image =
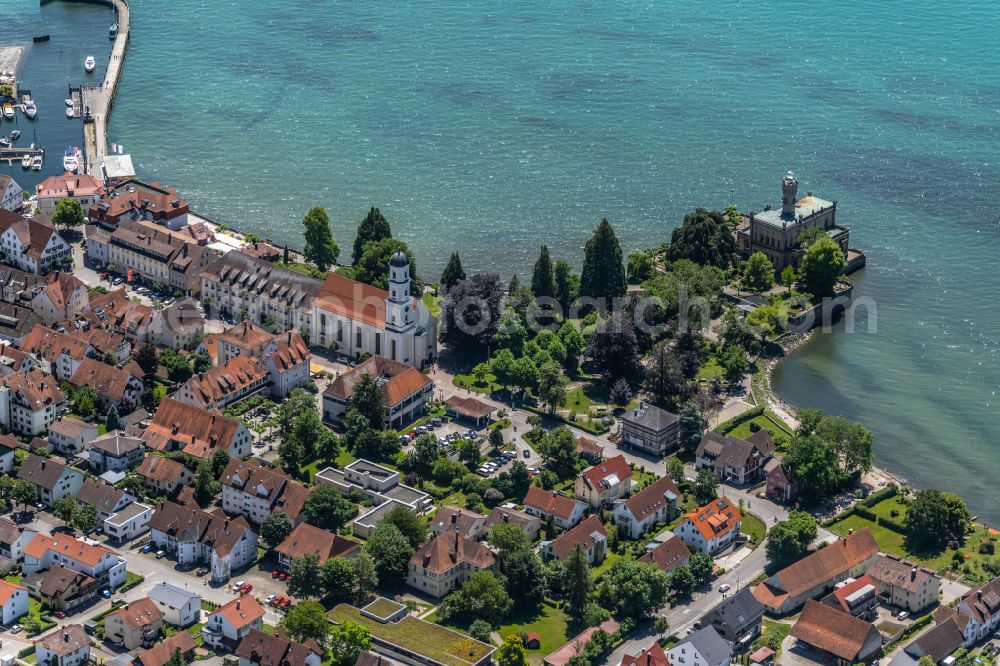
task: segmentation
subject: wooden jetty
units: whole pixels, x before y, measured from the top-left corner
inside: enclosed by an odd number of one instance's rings
[[[72,107],[73,111],[73,118],[81,118],[83,109],[82,94],[81,87],[75,87],[69,86],[69,99],[71,99],[73,103]]]
[[[33,156],[38,155],[44,155],[44,149],[35,147],[9,147],[7,148],[0,148],[0,162],[5,162],[11,167],[16,162],[20,162],[25,154]]]

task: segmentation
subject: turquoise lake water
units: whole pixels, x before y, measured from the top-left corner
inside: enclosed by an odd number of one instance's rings
[[[869,268],[855,277],[857,292],[877,302],[877,334],[820,335],[785,362],[774,377],[778,394],[795,406],[816,406],[863,421],[874,431],[878,463],[918,484],[958,490],[983,517],[998,518],[1000,322],[996,304],[1000,189],[1000,15],[994,2],[943,3],[925,0],[904,3],[650,2],[356,2],[291,0],[268,3],[134,0],[134,34],[111,124],[111,140],[125,144],[141,174],[175,186],[201,214],[299,246],[301,216],[314,203],[328,207],[341,248],[349,248],[356,223],[371,204],[382,208],[400,237],[416,250],[420,271],[434,280],[451,250],[460,249],[466,269],[526,273],[542,242],[578,266],[583,244],[602,215],[612,220],[625,250],[656,246],[695,205],[759,210],[779,199],[779,177],[794,168],[803,189],[837,201],[840,220],[852,228],[852,244],[868,251]],[[14,41],[27,39],[44,24],[54,41],[29,50],[23,68],[33,90],[51,77],[57,105],[91,42],[107,50],[107,9],[0,0],[0,14]]]

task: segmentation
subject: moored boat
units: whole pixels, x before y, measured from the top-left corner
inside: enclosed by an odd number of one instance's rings
[[[0,147],[10,147],[11,143],[9,139],[5,136],[0,136]]]
[[[89,73],[93,72],[96,67],[96,61],[94,56],[87,56],[85,60],[84,67],[85,71]]]
[[[41,171],[43,163],[43,159],[41,155],[35,155],[32,159],[32,170],[37,171]]]
[[[37,108],[33,100],[29,100],[24,102],[23,106],[23,110],[26,116],[30,119],[34,119],[37,114]]]
[[[21,162],[22,168],[27,169],[31,167],[32,157],[30,153],[25,153],[22,158]]]
[[[113,40],[116,38],[118,31],[118,23],[116,22],[109,27],[109,38]]]
[[[14,141],[20,138],[21,134],[21,130],[13,130],[10,134],[10,141]]]
[[[2,109],[2,113],[5,119],[13,119],[15,114],[13,106],[8,103],[3,105]]]
[[[76,173],[78,166],[78,162],[75,147],[67,147],[63,160],[63,168],[67,171]]]
[[[68,119],[69,118],[73,118],[74,116],[74,112],[72,107],[67,107],[65,112]]]

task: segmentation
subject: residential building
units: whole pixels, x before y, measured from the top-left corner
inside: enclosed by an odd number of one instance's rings
[[[224,365],[218,366],[193,376],[180,386],[174,396],[176,400],[202,410],[219,410],[262,391],[269,391],[270,382],[269,374],[259,359],[247,356],[237,356]]]
[[[85,478],[75,497],[78,506],[91,506],[97,511],[98,517],[101,522],[123,509],[133,502],[135,498],[121,489],[92,478]]]
[[[620,630],[620,626],[614,619],[609,619],[596,626],[586,628],[556,650],[544,657],[543,662],[544,666],[566,666],[577,657],[583,656],[583,652],[586,645],[595,633],[599,630],[610,635],[614,634]]]
[[[765,463],[769,461],[776,447],[768,431],[763,429],[743,440],[711,431],[706,431],[696,451],[695,469],[711,469],[725,482],[741,485],[757,480],[763,473]]]
[[[456,589],[474,573],[495,569],[496,559],[488,547],[483,543],[465,538],[456,532],[434,535],[414,553],[409,562],[407,580],[408,585],[435,598],[441,598]]]
[[[808,229],[821,229],[839,245],[847,258],[849,250],[849,229],[836,223],[836,201],[830,202],[815,196],[810,192],[798,200],[798,180],[790,170],[782,179],[782,204],[780,209],[773,209],[768,205],[762,213],[749,213],[747,221],[739,225],[736,231],[737,243],[740,254],[747,257],[756,252],[762,252],[770,259],[778,274],[787,266],[798,266],[799,236]]]
[[[23,570],[24,574],[31,574],[60,565],[72,570],[85,574],[114,589],[126,581],[126,561],[117,553],[103,546],[90,544],[65,534],[60,534],[53,537],[37,533],[25,548]]]
[[[399,472],[363,459],[358,459],[345,466],[343,470],[332,468],[324,468],[313,478],[316,484],[324,483],[332,485],[345,496],[350,496],[360,492],[362,497],[377,506],[391,500],[406,506],[413,512],[420,514],[431,508],[432,500],[428,494],[401,483]]]
[[[239,251],[252,257],[262,259],[272,263],[279,261],[282,256],[282,250],[268,242],[254,242],[243,246]]]
[[[159,609],[162,613],[164,622],[179,628],[186,628],[198,622],[200,618],[201,598],[199,594],[166,582],[159,582],[148,592],[148,597]]]
[[[0,301],[0,343],[20,345],[24,339],[34,328],[42,326],[43,322],[33,309],[19,305]]]
[[[66,258],[70,257],[70,246],[56,231],[54,226],[46,215],[40,215],[30,218],[22,217],[0,207],[0,258],[6,263],[20,270],[35,274],[41,274],[58,267]]]
[[[534,541],[538,536],[541,526],[541,519],[524,511],[519,510],[512,504],[493,508],[484,525],[484,531],[488,533],[498,524],[515,524],[522,528],[530,540]]]
[[[69,321],[82,311],[89,302],[89,294],[84,283],[70,273],[57,271],[47,275],[45,285],[34,290],[30,302],[32,308],[47,326],[54,326],[60,323]]]
[[[288,573],[293,560],[308,555],[316,556],[321,564],[332,557],[341,557],[352,558],[360,553],[361,546],[358,542],[349,540],[329,531],[311,525],[307,523],[300,523],[292,531],[275,549],[278,556],[279,569]]]
[[[638,558],[638,562],[650,563],[655,565],[665,573],[669,573],[680,566],[687,566],[689,562],[691,553],[687,546],[680,537],[670,534],[664,541],[654,545]]]
[[[193,506],[184,506],[166,500],[158,506],[150,520],[151,540],[153,544],[176,554],[177,561],[183,565],[206,564],[210,569],[213,581],[227,580],[232,572],[255,561],[257,556],[257,536],[243,516],[231,519],[220,513],[208,513]]]
[[[323,419],[328,422],[340,423],[346,411],[348,401],[353,394],[355,384],[367,374],[378,383],[385,407],[386,422],[393,428],[402,428],[426,413],[427,405],[433,396],[434,384],[431,379],[412,366],[379,356],[373,356],[339,376],[323,392]]]
[[[15,562],[22,560],[24,549],[33,538],[37,532],[20,524],[16,524],[4,518],[0,518],[0,556]]]
[[[53,460],[44,458],[33,454],[28,454],[18,471],[17,478],[28,482],[35,486],[39,499],[47,508],[51,509],[57,500],[67,497],[75,497],[82,485],[84,480],[83,474],[73,468]]]
[[[935,610],[933,618],[936,623],[934,627],[922,633],[901,652],[912,660],[907,666],[914,666],[923,657],[928,657],[936,664],[949,663],[944,661],[957,650],[962,647],[971,645],[974,641],[975,631],[971,624],[971,617],[945,605]],[[895,658],[892,663],[897,663]]]
[[[205,317],[199,304],[191,298],[184,298],[174,303],[155,314],[151,324],[153,342],[158,345],[176,350],[189,349],[204,335]]]
[[[878,589],[880,600],[885,604],[904,609],[914,614],[938,601],[938,596],[941,586],[941,580],[931,570],[894,555],[879,553],[866,572]]]
[[[152,506],[137,502],[132,502],[104,519],[102,526],[102,531],[111,538],[116,540],[120,543],[133,539],[149,530],[149,526],[154,510]]]
[[[764,606],[754,597],[750,588],[745,587],[725,598],[704,615],[701,621],[702,626],[712,626],[722,638],[729,642],[737,652],[742,652],[749,648],[754,639],[760,635]]]
[[[732,655],[731,645],[712,627],[707,626],[683,637],[673,646],[667,649],[666,656],[671,666],[728,666]]]
[[[90,661],[90,638],[81,624],[70,624],[56,629],[38,640],[35,645],[36,649],[35,653],[36,663],[40,666],[52,666],[57,663],[61,666],[82,666]]]
[[[766,480],[765,493],[771,500],[789,504],[797,495],[798,487],[789,469],[784,465],[783,461],[777,458],[772,458],[764,465],[764,473]]]
[[[141,281],[152,285],[159,283],[172,292],[179,292],[184,296],[198,295],[201,275],[218,257],[209,249],[157,226],[125,220],[113,231],[88,236],[86,249],[88,258],[95,263],[100,263],[98,257],[105,258],[107,263],[128,276],[131,281]]]
[[[1000,625],[1000,576],[978,587],[963,593],[956,607],[953,619],[961,629],[965,639],[964,643],[967,647],[974,642],[982,640],[997,630]],[[937,621],[942,621],[943,617]]]
[[[484,534],[487,517],[471,510],[451,505],[444,505],[435,513],[428,526],[432,534],[437,535],[452,533],[456,533],[468,540],[479,540]]]
[[[98,426],[75,417],[65,416],[55,421],[49,426],[48,439],[56,451],[64,455],[76,455],[86,450],[89,444],[98,437]]]
[[[822,652],[827,658],[827,662],[841,666],[850,666],[857,663],[868,663],[881,656],[882,636],[874,625],[828,605],[809,599],[806,603],[801,615],[792,628],[790,635],[800,642]]]
[[[79,174],[68,172],[48,177],[38,184],[35,189],[37,206],[43,213],[50,215],[54,212],[58,201],[67,198],[73,199],[79,202],[85,211],[93,204],[99,200],[104,193],[104,187],[98,179],[84,173]],[[2,177],[0,177],[0,185],[2,185]]]
[[[279,631],[273,635],[256,629],[251,629],[246,636],[241,639],[234,653],[239,659],[239,666],[321,666],[324,649],[314,641],[304,644],[290,640]]]
[[[413,507],[394,499],[391,499],[378,505],[357,517],[349,523],[353,535],[367,539],[378,523],[397,507],[403,507],[410,511],[414,511]]]
[[[181,463],[159,455],[148,455],[142,461],[137,469],[137,474],[144,479],[146,492],[151,497],[161,497],[172,496],[178,487],[189,486],[193,485],[193,474]]]
[[[632,492],[632,469],[622,454],[620,454],[592,466],[580,473],[575,482],[575,494],[576,498],[586,503],[592,508],[596,509],[626,497]]]
[[[877,620],[879,601],[879,591],[872,579],[866,574],[857,579],[850,578],[837,584],[834,589],[821,602],[858,618],[871,622]]]
[[[618,419],[622,444],[659,456],[663,455],[679,447],[679,423],[677,415],[650,404],[643,402],[638,407],[625,411]]]
[[[113,431],[95,439],[90,443],[89,452],[91,470],[97,474],[102,474],[108,471],[126,472],[133,470],[141,463],[145,456],[145,446],[142,440],[137,437],[128,436],[119,431]]]
[[[210,458],[217,449],[225,450],[231,458],[243,458],[251,454],[252,436],[249,430],[241,421],[223,415],[217,412],[208,412],[168,397],[161,402],[152,420],[141,436],[147,449],[164,452],[181,451],[197,458]]]
[[[43,372],[54,376],[58,382],[68,381],[84,359],[97,353],[87,341],[79,337],[41,326],[36,326],[22,339],[19,348],[33,356],[37,362],[31,370],[39,369]]]
[[[21,209],[23,205],[23,190],[20,186],[11,176],[4,174],[0,174],[0,208],[15,213]]]
[[[5,376],[16,373],[27,372],[40,368],[39,362],[30,354],[4,342],[0,344],[0,376]]]
[[[551,518],[554,524],[561,529],[568,530],[575,526],[582,518],[587,508],[587,504],[578,500],[540,488],[533,485],[528,489],[523,502],[525,512],[539,518],[543,521],[547,521]]]
[[[182,658],[188,664],[193,663],[195,647],[194,639],[188,631],[179,631],[172,636],[160,642],[138,655],[136,663],[140,666],[166,666],[176,652],[180,652]]]
[[[643,534],[650,531],[659,523],[671,521],[676,516],[681,492],[670,477],[664,476],[637,492],[627,499],[618,502],[612,513],[612,519],[615,525],[623,526],[627,531],[630,538],[637,539]]]
[[[658,642],[654,642],[650,647],[644,650],[637,655],[624,654],[619,666],[669,666],[668,657]]]
[[[50,609],[63,611],[69,613],[80,607],[93,602],[98,597],[104,584],[93,577],[61,565],[55,565],[49,569],[25,576],[21,582],[28,590],[30,595],[36,598]]]
[[[133,650],[140,647],[151,647],[159,638],[162,630],[164,614],[150,598],[141,598],[136,600],[126,603],[107,614],[104,619],[105,639],[128,650]]]
[[[143,303],[131,300],[125,287],[103,294],[94,294],[89,303],[84,309],[81,316],[94,328],[106,330],[120,335],[134,345],[155,342],[156,329],[154,325],[155,315],[153,308]]]
[[[166,187],[157,182],[146,183],[133,178],[112,184],[101,198],[90,206],[88,213],[90,220],[97,222],[107,229],[114,229],[127,222],[136,223],[142,220],[150,221],[174,231],[182,229],[188,224],[190,211],[188,203],[179,196],[174,188]]]
[[[709,504],[694,509],[685,514],[683,519],[674,530],[690,549],[709,555],[714,555],[728,546],[736,542],[739,537],[742,520],[741,512],[726,496],[712,500]]]
[[[283,398],[296,388],[304,387],[309,381],[311,354],[299,331],[291,330],[281,333],[271,333],[246,320],[228,329],[217,336],[218,346],[217,364],[227,364],[240,355],[259,359],[267,371],[271,381],[271,392],[274,397]]]
[[[806,556],[778,572],[754,588],[754,594],[770,613],[785,614],[800,608],[808,599],[817,597],[847,578],[856,578],[866,571],[876,558],[879,549],[869,529],[864,527]]]
[[[29,596],[26,588],[18,584],[13,583],[0,579],[0,621],[4,626],[9,627],[19,618],[28,613],[28,600]]]
[[[236,598],[219,608],[209,615],[202,629],[203,641],[209,646],[234,650],[241,640],[247,636],[252,630],[262,631],[265,610],[252,595],[244,595]]]
[[[483,428],[490,423],[492,414],[497,408],[473,397],[463,397],[456,395],[452,395],[445,400],[446,411],[447,415],[458,421],[463,421],[472,425],[477,428]]]
[[[590,515],[573,528],[551,541],[542,541],[540,551],[544,558],[564,560],[574,550],[579,547],[584,551],[590,564],[595,566],[601,563],[606,557],[608,536],[604,526],[596,515]]]
[[[30,436],[39,436],[45,433],[54,421],[63,414],[66,408],[66,397],[59,388],[54,379],[38,370],[29,372],[9,375],[0,378],[0,426],[18,434]]]
[[[0,433],[0,473],[9,474],[13,469],[16,456],[15,453],[21,444],[11,433],[4,435]]]
[[[77,388],[89,387],[96,392],[104,409],[108,409],[114,404],[119,412],[129,412],[137,406],[145,388],[141,377],[129,371],[88,357],[81,361],[78,368],[69,379],[69,383]]]
[[[577,455],[596,465],[604,459],[604,447],[594,440],[580,435],[576,440],[576,449]]]
[[[272,513],[279,511],[283,512],[293,525],[298,525],[303,518],[302,510],[310,491],[301,484],[295,481],[282,470],[258,458],[251,457],[244,460],[230,459],[219,480],[222,485],[222,508],[226,513],[244,516],[254,524],[259,525]]]

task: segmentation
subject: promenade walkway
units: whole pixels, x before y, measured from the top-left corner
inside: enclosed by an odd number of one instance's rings
[[[92,122],[86,122],[84,129],[85,139],[84,143],[87,172],[94,177],[100,177],[100,166],[108,152],[107,122],[113,101],[123,70],[125,55],[130,38],[130,10],[127,0],[110,0],[110,4],[116,9],[118,30],[104,79],[101,86],[88,86],[83,88],[83,104],[89,111]]]

